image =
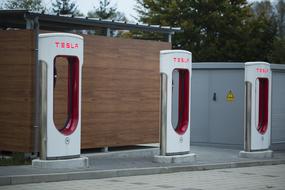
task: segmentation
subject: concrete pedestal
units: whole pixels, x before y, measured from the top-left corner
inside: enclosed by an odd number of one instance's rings
[[[36,159],[32,160],[32,165],[33,167],[42,168],[60,168],[84,168],[89,167],[88,157],[80,157],[78,158],[71,159],[53,160],[44,160]]]
[[[267,151],[256,151],[252,152],[240,151],[239,153],[239,157],[244,158],[248,158],[261,159],[272,158],[273,156],[273,151],[269,150],[265,150]]]
[[[180,155],[173,155],[169,156],[157,155],[154,156],[154,162],[161,163],[186,163],[195,162],[196,160],[196,154],[192,153],[188,153],[190,154]]]

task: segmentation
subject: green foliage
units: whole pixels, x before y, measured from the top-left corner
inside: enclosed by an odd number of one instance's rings
[[[12,153],[8,156],[4,156],[0,155],[0,166],[4,166],[17,165],[27,165],[31,164],[31,160],[30,159],[25,157],[24,153]]]
[[[42,0],[6,0],[6,2],[4,2],[1,8],[4,9],[23,9],[31,11],[44,11],[45,9],[45,8],[43,4]]]
[[[114,20],[127,21],[126,17],[125,17],[124,13],[117,11],[117,9],[116,7],[111,5],[109,0],[100,0],[100,3],[99,8],[94,7],[94,10],[88,12],[87,15],[88,17],[93,18],[110,19]]]
[[[210,0],[212,1],[200,0],[195,1],[189,0],[170,0],[162,1],[138,0],[138,2],[146,11],[142,9],[138,11],[141,16],[141,21],[146,23],[155,24],[175,26],[181,26],[184,32],[174,36],[173,43],[174,48],[178,48],[190,50],[193,53],[194,61],[224,61],[229,60],[233,61],[239,59],[238,52],[244,31],[244,25],[247,24],[241,21],[245,21],[249,11],[245,1],[220,1]]]
[[[111,20],[122,21],[127,21],[127,19],[124,14],[124,13],[117,11],[117,8],[114,6],[112,6],[109,0],[100,0],[100,4],[98,8],[94,7],[93,10],[89,11],[87,14],[88,17],[93,18],[107,19]],[[121,31],[117,31],[111,30],[110,33],[110,35],[114,37],[116,36],[120,36],[125,32]],[[97,29],[95,33],[99,35],[107,35],[107,30],[105,29]],[[94,32],[89,32],[89,34],[94,34]],[[126,37],[127,35],[123,36]]]
[[[275,38],[273,43],[273,47],[271,52],[269,56],[269,60],[274,63],[281,63],[285,64],[285,1],[283,0],[278,0],[278,1],[275,8],[276,10],[276,16],[277,30],[277,34],[278,34]]]
[[[285,64],[285,38],[282,38],[276,37],[273,44],[273,48],[271,54],[269,55],[269,59],[271,63],[281,63]]]
[[[140,16],[140,21],[151,24],[157,24],[181,27],[184,32],[175,34],[173,38],[173,48],[185,49],[192,52],[194,61],[244,61],[255,60],[270,61],[268,59],[273,47],[273,43],[276,35],[276,22],[274,12],[270,2],[261,2],[264,4],[254,4],[252,9],[250,4],[245,0],[165,0],[161,1],[157,0],[137,0],[138,4],[137,11]]]
[[[53,8],[52,9],[53,12],[58,14],[65,15],[70,14],[80,16],[78,15],[82,15],[77,8],[77,6],[75,2],[70,0],[55,0],[54,4],[53,2],[52,5]]]
[[[272,51],[273,45],[274,40],[277,33],[277,23],[275,17],[275,13],[274,8],[270,1],[266,0],[267,1],[256,2],[252,4],[251,8],[252,14],[249,19],[249,23],[246,30],[248,31],[248,36],[246,50],[244,53],[249,60],[256,60],[269,61],[269,55]]]
[[[279,37],[284,38],[285,36],[285,1],[283,0],[278,0],[277,4],[276,5],[277,16],[276,14],[277,25],[278,33]]]
[[[116,10],[118,10],[114,7],[110,6],[110,1],[106,0],[100,0],[100,4],[99,8],[96,8],[94,7],[95,10],[91,11],[90,10],[87,14],[88,17],[94,17],[104,19],[111,19],[115,17],[116,15]]]
[[[258,2],[254,2],[251,7],[252,7],[252,10],[255,15],[260,16],[261,16],[261,15],[266,17],[269,18],[273,17],[275,13],[274,12],[274,8],[270,1],[268,0],[263,0],[265,1]]]

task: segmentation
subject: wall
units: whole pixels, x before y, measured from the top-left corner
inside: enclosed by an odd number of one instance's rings
[[[116,38],[109,38],[98,36],[84,36],[85,40],[85,48],[83,72],[82,101],[82,148],[93,148],[97,147],[130,145],[142,143],[150,143],[159,142],[159,91],[160,87],[159,62],[159,51],[163,49],[171,49],[171,44],[163,42],[159,42]]]
[[[1,57],[0,66],[0,150],[5,150],[23,152],[28,152],[32,150],[33,130],[33,101],[34,57],[34,34],[32,31],[26,30],[4,31],[0,30],[0,59]]]

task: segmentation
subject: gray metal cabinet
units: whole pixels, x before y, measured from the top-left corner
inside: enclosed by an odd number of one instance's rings
[[[240,70],[218,70],[212,69],[210,70],[194,70],[192,78],[192,92],[191,121],[192,126],[191,137],[191,142],[195,144],[203,144],[215,146],[215,145],[243,147],[243,97],[244,99],[243,90],[243,72]],[[229,91],[233,93],[234,97],[234,101],[228,101],[227,98]]]
[[[274,71],[273,69],[272,82],[272,132],[272,142],[275,149],[277,148],[280,149],[279,145],[285,144],[285,69],[282,73],[282,71]]]
[[[211,146],[219,146],[243,149],[244,107],[244,63],[194,63],[193,65],[191,93],[191,144],[197,144]],[[272,73],[272,149],[285,149],[285,65],[281,65],[271,64]],[[234,101],[227,101],[227,93],[231,90],[234,96]]]

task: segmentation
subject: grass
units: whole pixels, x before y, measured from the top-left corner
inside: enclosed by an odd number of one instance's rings
[[[10,153],[12,154],[5,156],[7,155],[2,155],[4,156],[0,157],[0,166],[4,166],[19,165],[30,165],[31,163],[31,159],[26,157],[24,153]]]

